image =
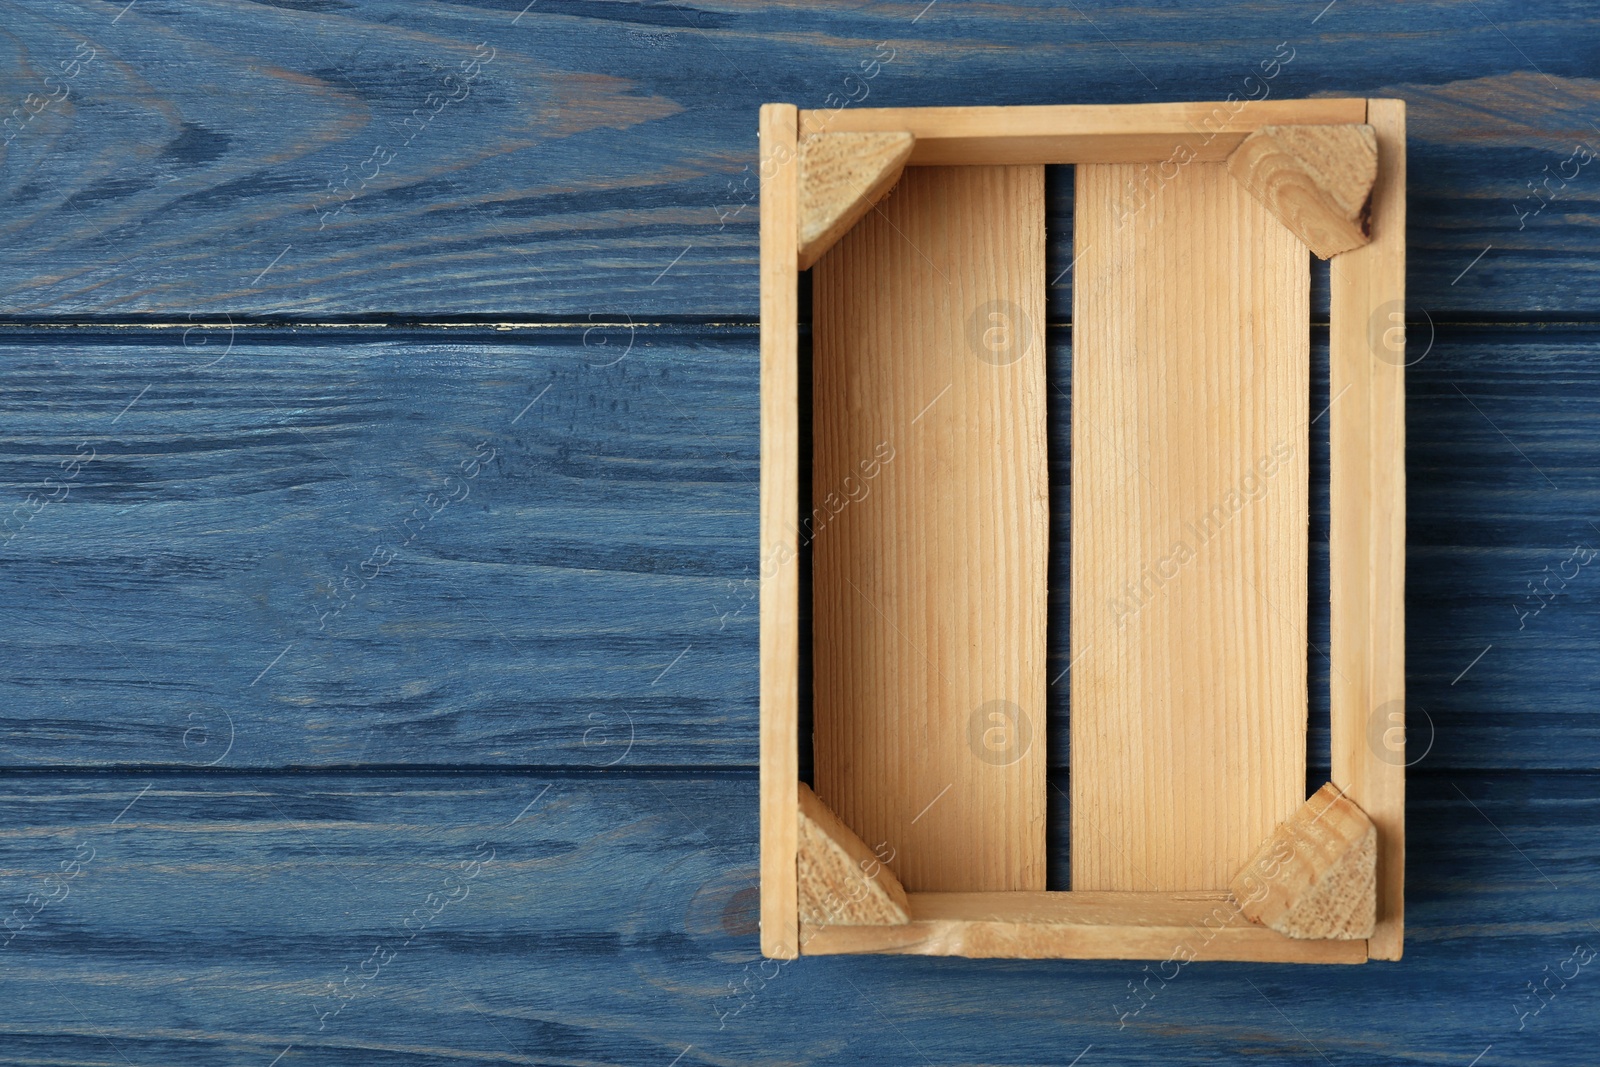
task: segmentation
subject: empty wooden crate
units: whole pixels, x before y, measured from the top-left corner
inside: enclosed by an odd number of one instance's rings
[[[884,952],[993,956],[1349,962],[1400,957],[1403,915],[1404,109],[1398,100],[1324,99],[1203,104],[804,111],[777,103],[761,109],[761,938],[765,954]],[[1070,574],[1070,664],[1047,677],[1049,522],[1044,165],[1074,164]],[[1309,438],[1317,419],[1330,420],[1331,783],[1306,798]],[[1070,891],[1047,891],[1047,694],[1055,683],[1070,689]],[[1310,411],[1310,255],[1330,259],[1330,405]],[[799,781],[801,639],[810,638],[814,783]],[[802,412],[797,285],[812,270],[810,408]],[[801,562],[811,554],[811,633],[800,633]],[[809,502],[802,514],[801,417],[811,437]]]

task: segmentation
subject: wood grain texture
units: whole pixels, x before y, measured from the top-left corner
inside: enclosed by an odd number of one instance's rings
[[[1553,746],[1537,759],[1551,766],[1594,766],[1595,718],[1565,713],[1600,679],[1587,654],[1600,638],[1600,583],[1589,583],[1600,538],[1590,525],[1600,484],[1600,465],[1587,453],[1597,442],[1580,427],[1600,416],[1600,387],[1576,338],[1556,329],[1528,327],[1439,332],[1430,350],[1425,322],[1406,338],[1411,366],[1406,368],[1406,674],[1407,758],[1417,770],[1454,766],[1469,753],[1489,766],[1519,766],[1548,740]],[[1528,705],[1526,680],[1537,679],[1538,700]],[[1507,346],[1497,355],[1487,347],[1498,340]]]
[[[807,269],[885,195],[898,180],[913,145],[910,133],[869,133],[813,134],[800,140],[800,207],[799,268]]]
[[[770,103],[761,108],[762,231],[760,538],[760,758],[762,842],[761,891],[762,950],[766,956],[789,959],[798,955],[797,913],[799,649],[800,645],[798,292],[799,176],[795,107]]]
[[[1376,831],[1368,817],[1332,784],[1327,782],[1278,828],[1230,883],[1231,895],[1245,918],[1294,938],[1364,940],[1372,936],[1376,912]]]
[[[907,896],[892,872],[803,782],[799,784],[799,833],[798,866],[799,917],[802,951],[807,939],[807,926],[846,925],[900,924],[909,921]]]
[[[753,767],[756,758],[758,375],[752,334],[654,333],[598,323],[586,330],[456,330],[408,337],[352,330],[309,346],[289,332],[139,330],[96,343],[43,333],[0,347],[0,657],[0,761],[12,767],[81,762],[205,767],[489,763],[590,767],[731,762]]]
[[[1141,891],[1220,890],[1305,795],[1309,343],[1307,321],[1310,262],[1303,245],[1216,163],[1193,163],[1179,172],[1162,197],[1132,219],[1122,212],[1123,189],[1138,176],[1130,165],[1083,165],[1077,171],[1077,285],[1074,310],[1071,738],[1073,765],[1072,889]]]
[[[1403,938],[1405,861],[1405,768],[1407,760],[1405,658],[1406,441],[1405,404],[1406,125],[1404,101],[1372,100],[1368,120],[1379,139],[1379,177],[1373,193],[1372,243],[1334,258],[1330,326],[1331,389],[1341,402],[1330,409],[1331,754],[1332,780],[1370,817],[1378,831],[1378,924],[1369,943],[1374,958],[1400,959]]]
[[[1078,104],[997,107],[967,106],[940,108],[865,108],[801,112],[802,134],[909,131],[915,136],[911,165],[1130,163],[1158,164],[1177,158],[1181,163],[1222,161],[1255,130],[1271,124],[1344,124],[1362,121],[1366,103],[1358,98],[1275,101],[1237,101],[1124,105]]]
[[[908,890],[1038,890],[1045,886],[1045,613],[1048,513],[1043,316],[1043,173],[1040,167],[909,168],[894,193],[829,252],[814,270],[813,491],[812,495],[814,755],[817,793],[870,847],[892,850],[891,867]]]
[[[1064,893],[920,893],[910,895],[911,922],[901,925],[815,926],[802,941],[806,954],[890,953],[978,958],[1155,960],[1173,966],[1206,960],[1311,964],[1355,964],[1367,962],[1365,944],[1346,941],[1297,941],[1247,920],[1240,905],[1225,892],[1157,894],[1153,893],[1075,891]]]
[[[756,107],[775,99],[815,108],[985,104],[1138,103],[1227,97],[1394,96],[1410,100],[1414,198],[1430,208],[1413,216],[1413,306],[1432,312],[1595,312],[1600,183],[1576,146],[1600,147],[1591,123],[1600,103],[1600,69],[1574,41],[1594,36],[1600,15],[1581,0],[1531,6],[1498,0],[1432,12],[1424,34],[1405,8],[1374,10],[1357,33],[1339,6],[1314,23],[1293,0],[1266,0],[1219,18],[1205,5],[1077,11],[1060,4],[964,10],[959,18],[897,4],[824,11],[761,2],[713,9],[490,0],[256,4],[235,0],[142,0],[120,16],[96,0],[8,5],[0,56],[0,120],[63,91],[0,151],[0,186],[9,204],[0,249],[0,315],[271,314],[289,317],[454,314],[585,319],[591,313],[755,318],[757,311]],[[1051,280],[1071,261],[1069,227],[1056,228]],[[480,44],[496,50],[469,86],[463,82]],[[1052,284],[1062,318],[1070,306],[1070,273]],[[65,79],[81,41],[99,55]]]
[[[1365,244],[1370,238],[1368,219],[1371,191],[1377,175],[1377,145],[1372,128],[1363,123],[1333,126],[1263,126],[1244,139],[1228,158],[1229,173],[1256,197],[1321,259]]]
[[[1600,889],[1592,842],[1600,831],[1600,779],[1592,774],[1418,776],[1412,795],[1414,862],[1406,961],[1397,965],[1316,968],[1245,964],[1168,965],[1120,961],[995,962],[911,957],[761,961],[756,938],[757,788],[753,775],[617,776],[460,775],[442,776],[6,776],[0,784],[0,878],[7,915],[75,855],[80,842],[96,851],[67,890],[2,949],[0,1044],[19,1067],[124,1063],[203,1067],[224,1063],[284,1064],[537,1063],[551,1060],[778,1064],[837,1062],[842,1050],[873,1063],[923,1063],[907,1039],[935,1063],[993,1062],[1000,1032],[1005,1062],[1067,1066],[1083,1049],[1100,1064],[1237,1064],[1242,1053],[1294,1065],[1462,1062],[1494,1045],[1480,1064],[1584,1065],[1599,995],[1587,966],[1551,999],[1527,994],[1584,943],[1597,948],[1592,903]]]

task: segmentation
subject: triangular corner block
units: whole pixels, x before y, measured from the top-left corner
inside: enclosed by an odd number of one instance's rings
[[[799,269],[808,269],[893,187],[910,155],[915,140],[910,132],[824,133],[814,134],[799,144],[800,175],[799,248]]]
[[[1317,256],[1324,259],[1370,242],[1370,198],[1377,174],[1377,144],[1373,128],[1368,125],[1293,125],[1261,127],[1244,139],[1228,158],[1229,171]]]
[[[803,781],[799,786],[800,809],[798,862],[799,916],[803,925],[896,925],[910,922],[908,899],[897,878]]]
[[[1366,815],[1330,782],[1322,787],[1273,833],[1246,867],[1229,884],[1244,917],[1293,938],[1351,940],[1370,938],[1376,919],[1376,829]]]

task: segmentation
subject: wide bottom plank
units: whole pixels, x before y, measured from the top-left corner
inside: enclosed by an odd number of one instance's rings
[[[814,543],[814,687],[816,794],[915,891],[1018,890],[1045,888],[1045,678],[1048,518],[1044,306],[1043,167],[911,167],[891,194],[822,258],[815,269],[813,511],[802,520],[802,540]]]
[[[1073,387],[1071,597],[1072,888],[1082,890],[1171,891],[1223,890],[1260,844],[1305,798],[1307,683],[1309,379],[1309,252],[1222,164],[1194,163],[1169,178],[1126,165],[1087,165],[1077,168]]]

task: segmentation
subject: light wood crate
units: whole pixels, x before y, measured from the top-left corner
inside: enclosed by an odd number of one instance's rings
[[[1320,99],[1151,105],[802,110],[779,103],[761,108],[761,947],[767,956],[870,952],[997,956],[1350,963],[1401,957],[1404,859],[1404,103],[1394,100]],[[1045,892],[1048,493],[1043,165],[1076,164],[1073,333],[1070,730],[1071,892]],[[1325,416],[1331,439],[1331,784],[1305,798],[1309,425]],[[812,552],[815,791],[798,780],[801,552]],[[1309,412],[1309,256],[1330,259],[1330,405]],[[798,281],[813,269],[812,512],[801,516]]]

